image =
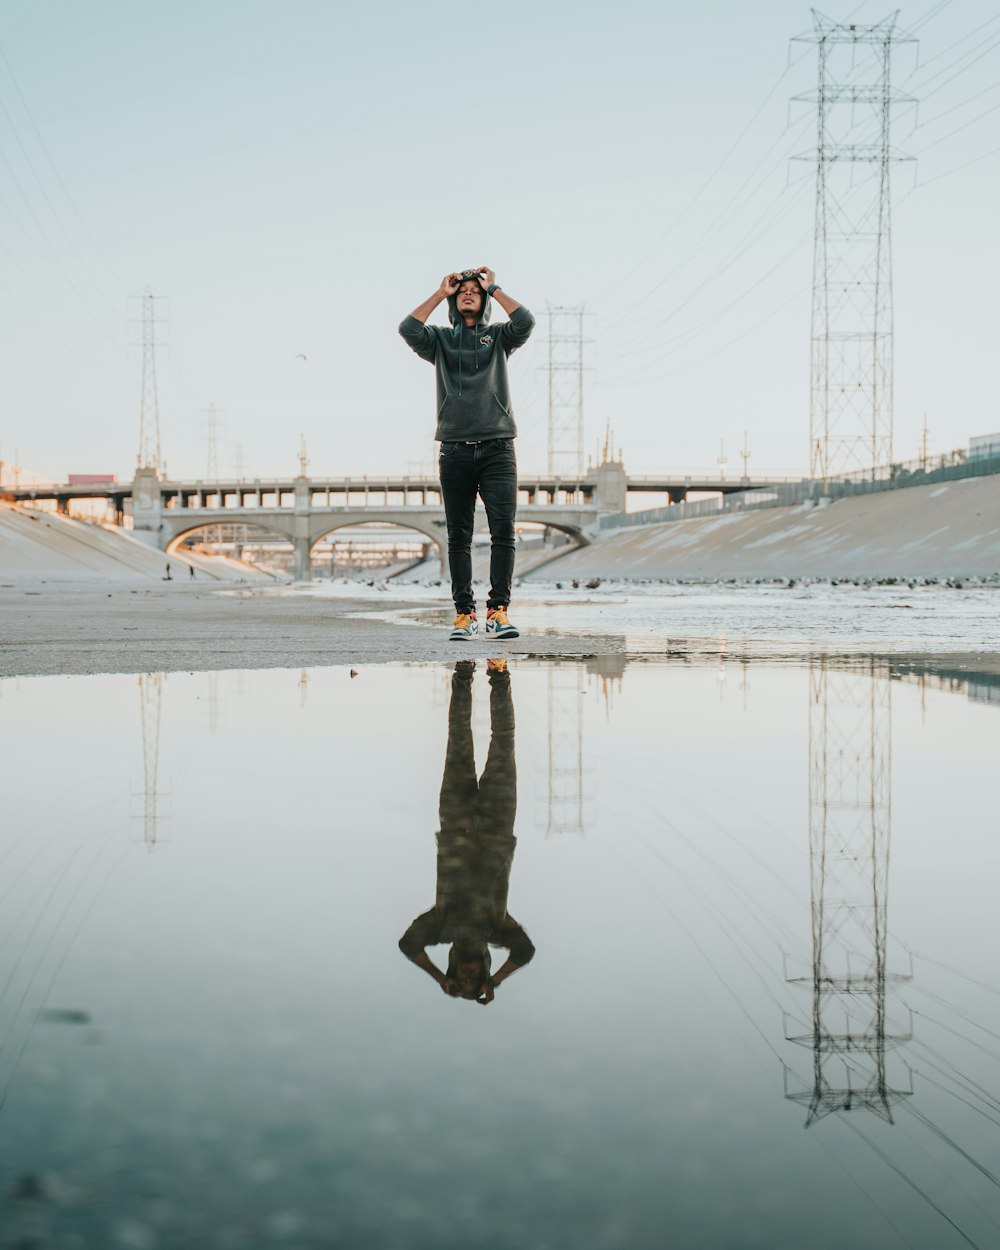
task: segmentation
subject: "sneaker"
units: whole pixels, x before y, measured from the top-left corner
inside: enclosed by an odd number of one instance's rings
[[[478,633],[478,621],[475,613],[458,613],[455,618],[452,631],[449,637],[449,641],[463,641],[473,639]]]
[[[511,639],[519,637],[519,630],[509,621],[505,606],[487,611],[486,635],[493,637]]]
[[[487,660],[487,670],[489,674],[508,674],[508,661],[506,657],[501,658],[491,658]]]

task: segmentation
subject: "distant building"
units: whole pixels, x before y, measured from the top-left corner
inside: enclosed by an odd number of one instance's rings
[[[1000,432],[986,435],[971,437],[969,444],[969,459],[973,459],[1000,456]]]

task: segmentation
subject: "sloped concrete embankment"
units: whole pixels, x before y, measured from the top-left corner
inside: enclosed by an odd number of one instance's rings
[[[81,522],[52,513],[0,504],[0,583],[15,584],[44,582],[48,584],[102,581],[112,582],[158,580],[165,577],[169,557],[123,532]],[[192,560],[199,576],[219,580],[253,579],[256,574],[246,566],[231,567],[236,563],[197,557]],[[174,575],[188,576],[187,564],[174,555],[170,558]]]
[[[527,582],[591,578],[711,580],[722,578],[779,578],[988,577],[1000,574],[1000,477],[992,476],[871,494],[824,502],[749,512],[736,512],[612,531],[589,546],[573,552],[522,578]]]

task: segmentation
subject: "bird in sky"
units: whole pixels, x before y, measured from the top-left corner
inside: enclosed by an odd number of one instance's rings
[[[301,359],[306,362],[309,358],[304,354],[300,353],[293,358],[296,359]]]

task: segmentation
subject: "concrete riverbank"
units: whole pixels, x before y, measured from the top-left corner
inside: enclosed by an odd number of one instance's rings
[[[1000,478],[991,476],[752,512],[728,512],[710,516],[606,531],[595,542],[524,575],[525,582],[600,578],[710,581],[718,579],[819,578],[831,579],[992,577],[1000,573]]]
[[[65,517],[52,512],[0,504],[0,585],[52,586],[88,583],[112,586],[160,581],[168,576],[186,578],[197,577],[209,582],[244,581],[265,582],[273,579],[235,560],[191,551],[169,556],[133,537],[129,532]]]

